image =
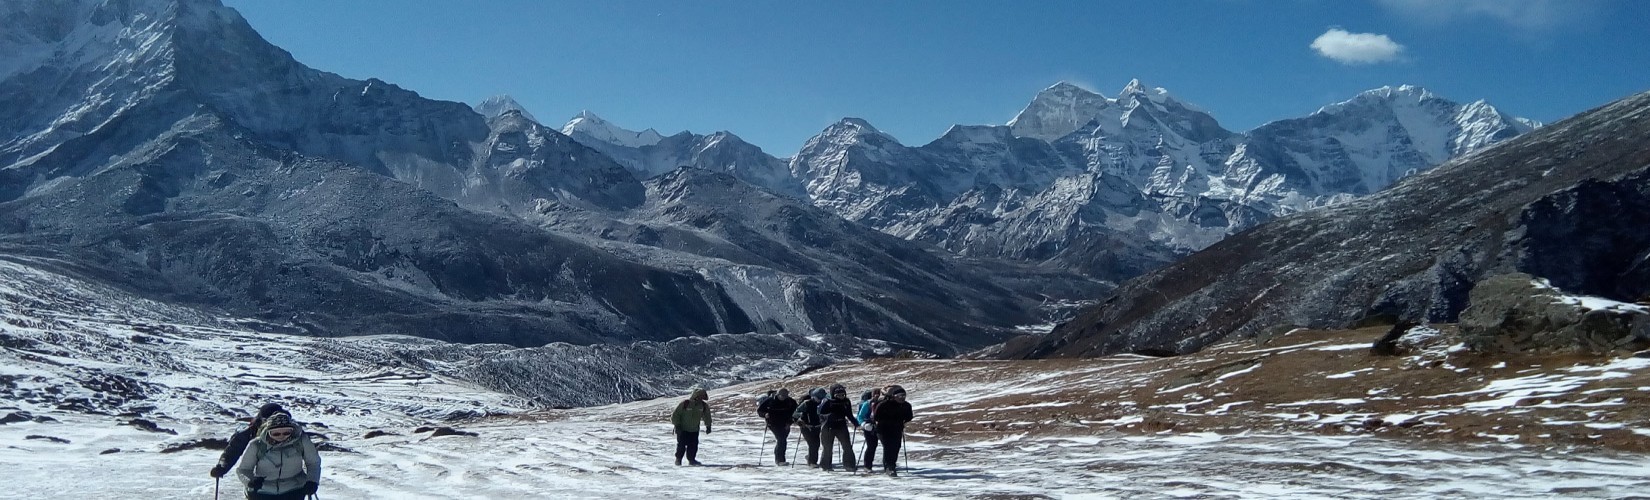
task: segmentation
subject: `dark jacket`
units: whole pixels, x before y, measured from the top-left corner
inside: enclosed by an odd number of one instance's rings
[[[850,421],[855,428],[860,425],[854,414],[854,404],[845,397],[833,397],[820,404],[818,412],[826,427],[836,429],[846,429]]]
[[[819,404],[816,400],[810,398],[801,403],[798,411],[800,418],[799,424],[808,427],[818,427],[822,422],[821,418],[818,412]]]
[[[793,421],[793,413],[799,408],[796,400],[788,396],[775,396],[765,400],[759,405],[758,412],[765,420],[769,426],[789,426]]]
[[[894,399],[888,399],[877,405],[873,418],[879,429],[896,429],[903,430],[905,424],[913,419],[912,406],[907,402]]]
[[[220,469],[225,471],[232,470],[241,457],[247,446],[254,438],[262,422],[254,421],[249,427],[236,432],[229,438],[228,443],[217,462]]]

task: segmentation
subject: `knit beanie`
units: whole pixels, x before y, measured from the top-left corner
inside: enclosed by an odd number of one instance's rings
[[[273,413],[266,421],[260,433],[261,434],[266,434],[269,430],[279,428],[292,428],[296,429],[296,425],[288,414],[283,412]]]

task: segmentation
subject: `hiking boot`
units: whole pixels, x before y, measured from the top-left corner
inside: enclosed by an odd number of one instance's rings
[[[682,465],[682,458],[680,457],[676,457],[675,460],[675,465],[679,466]]]
[[[776,461],[776,466],[788,466],[789,464],[788,462],[784,461],[778,461],[777,463]]]
[[[898,477],[898,473],[895,471],[887,471],[887,475],[891,477]]]
[[[834,468],[830,466],[823,466],[822,465],[821,470],[828,472],[834,472]]]
[[[692,466],[701,466],[704,465],[700,462],[696,460],[691,460],[690,458],[689,463]]]

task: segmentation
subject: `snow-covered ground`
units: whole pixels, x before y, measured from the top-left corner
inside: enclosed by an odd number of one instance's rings
[[[1371,356],[1365,347],[1380,331],[1295,332],[1260,343],[1232,342],[1184,357],[1030,361],[884,360],[833,366],[780,380],[714,388],[724,377],[705,375],[718,416],[715,434],[705,435],[700,468],[672,465],[673,437],[666,422],[674,397],[567,410],[536,410],[525,399],[479,385],[462,376],[465,366],[506,354],[504,346],[433,346],[434,341],[405,338],[318,339],[251,332],[233,321],[139,300],[16,263],[0,264],[0,498],[198,498],[242,496],[233,478],[217,485],[205,474],[219,455],[211,440],[226,438],[253,407],[270,400],[285,403],[312,431],[326,436],[322,498],[1313,498],[1624,497],[1649,488],[1644,387],[1650,387],[1650,360],[1509,358],[1497,361],[1454,356],[1447,333],[1430,329],[1414,333],[1406,356]],[[894,381],[910,389],[916,411],[902,477],[763,466],[765,435],[752,414],[753,396],[782,383],[796,392],[836,381],[858,389]],[[476,434],[431,437],[436,425]],[[576,385],[585,378],[545,379]]]
[[[1135,435],[1116,432],[1083,435],[1033,437],[1017,434],[979,441],[912,435],[907,472],[900,477],[759,465],[761,441],[772,444],[750,418],[725,423],[703,439],[700,468],[672,465],[673,439],[667,424],[634,419],[664,414],[673,401],[655,401],[580,410],[552,417],[496,419],[460,427],[479,435],[430,437],[404,428],[385,429],[400,435],[364,439],[367,418],[332,427],[334,443],[352,451],[325,451],[322,498],[1317,498],[1482,498],[1621,497],[1645,492],[1650,456],[1615,452],[1548,451],[1495,444],[1445,447],[1381,438],[1352,436],[1175,434]],[[215,484],[205,474],[218,452],[198,449],[162,454],[165,444],[196,436],[224,436],[231,430],[222,424],[194,420],[162,423],[180,432],[177,437],[120,426],[111,418],[71,417],[55,423],[23,423],[0,427],[0,467],[7,471],[6,498],[211,498]],[[228,478],[222,485],[225,498],[237,498],[239,486]],[[49,435],[69,442],[28,439],[26,435]]]

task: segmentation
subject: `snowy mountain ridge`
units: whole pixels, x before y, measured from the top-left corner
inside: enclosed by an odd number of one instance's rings
[[[527,119],[535,122],[539,122],[535,117],[509,95],[501,94],[486,99],[474,106],[474,110],[489,119],[495,119],[507,112],[517,112]]]
[[[758,177],[724,165],[715,167],[770,190],[800,197],[841,216],[903,238],[931,243],[967,255],[1056,263],[1107,279],[1123,279],[1275,217],[1338,203],[1372,193],[1404,177],[1532,130],[1540,124],[1507,115],[1481,100],[1463,106],[1411,85],[1370,90],[1304,117],[1273,122],[1241,134],[1225,130],[1210,114],[1136,78],[1112,99],[1065,81],[1044,89],[1006,125],[957,125],[924,146],[908,147],[860,118],[844,118],[807,141],[782,172],[773,166],[779,159],[761,153],[732,159],[763,173]],[[663,173],[664,165],[622,159],[641,155],[591,136],[575,135],[575,139],[611,154],[644,177]]]
[[[585,136],[590,139],[622,146],[635,148],[654,145],[660,142],[664,137],[651,128],[638,132],[625,129],[602,119],[590,111],[583,111],[567,122],[561,129],[561,133],[570,136]]]

